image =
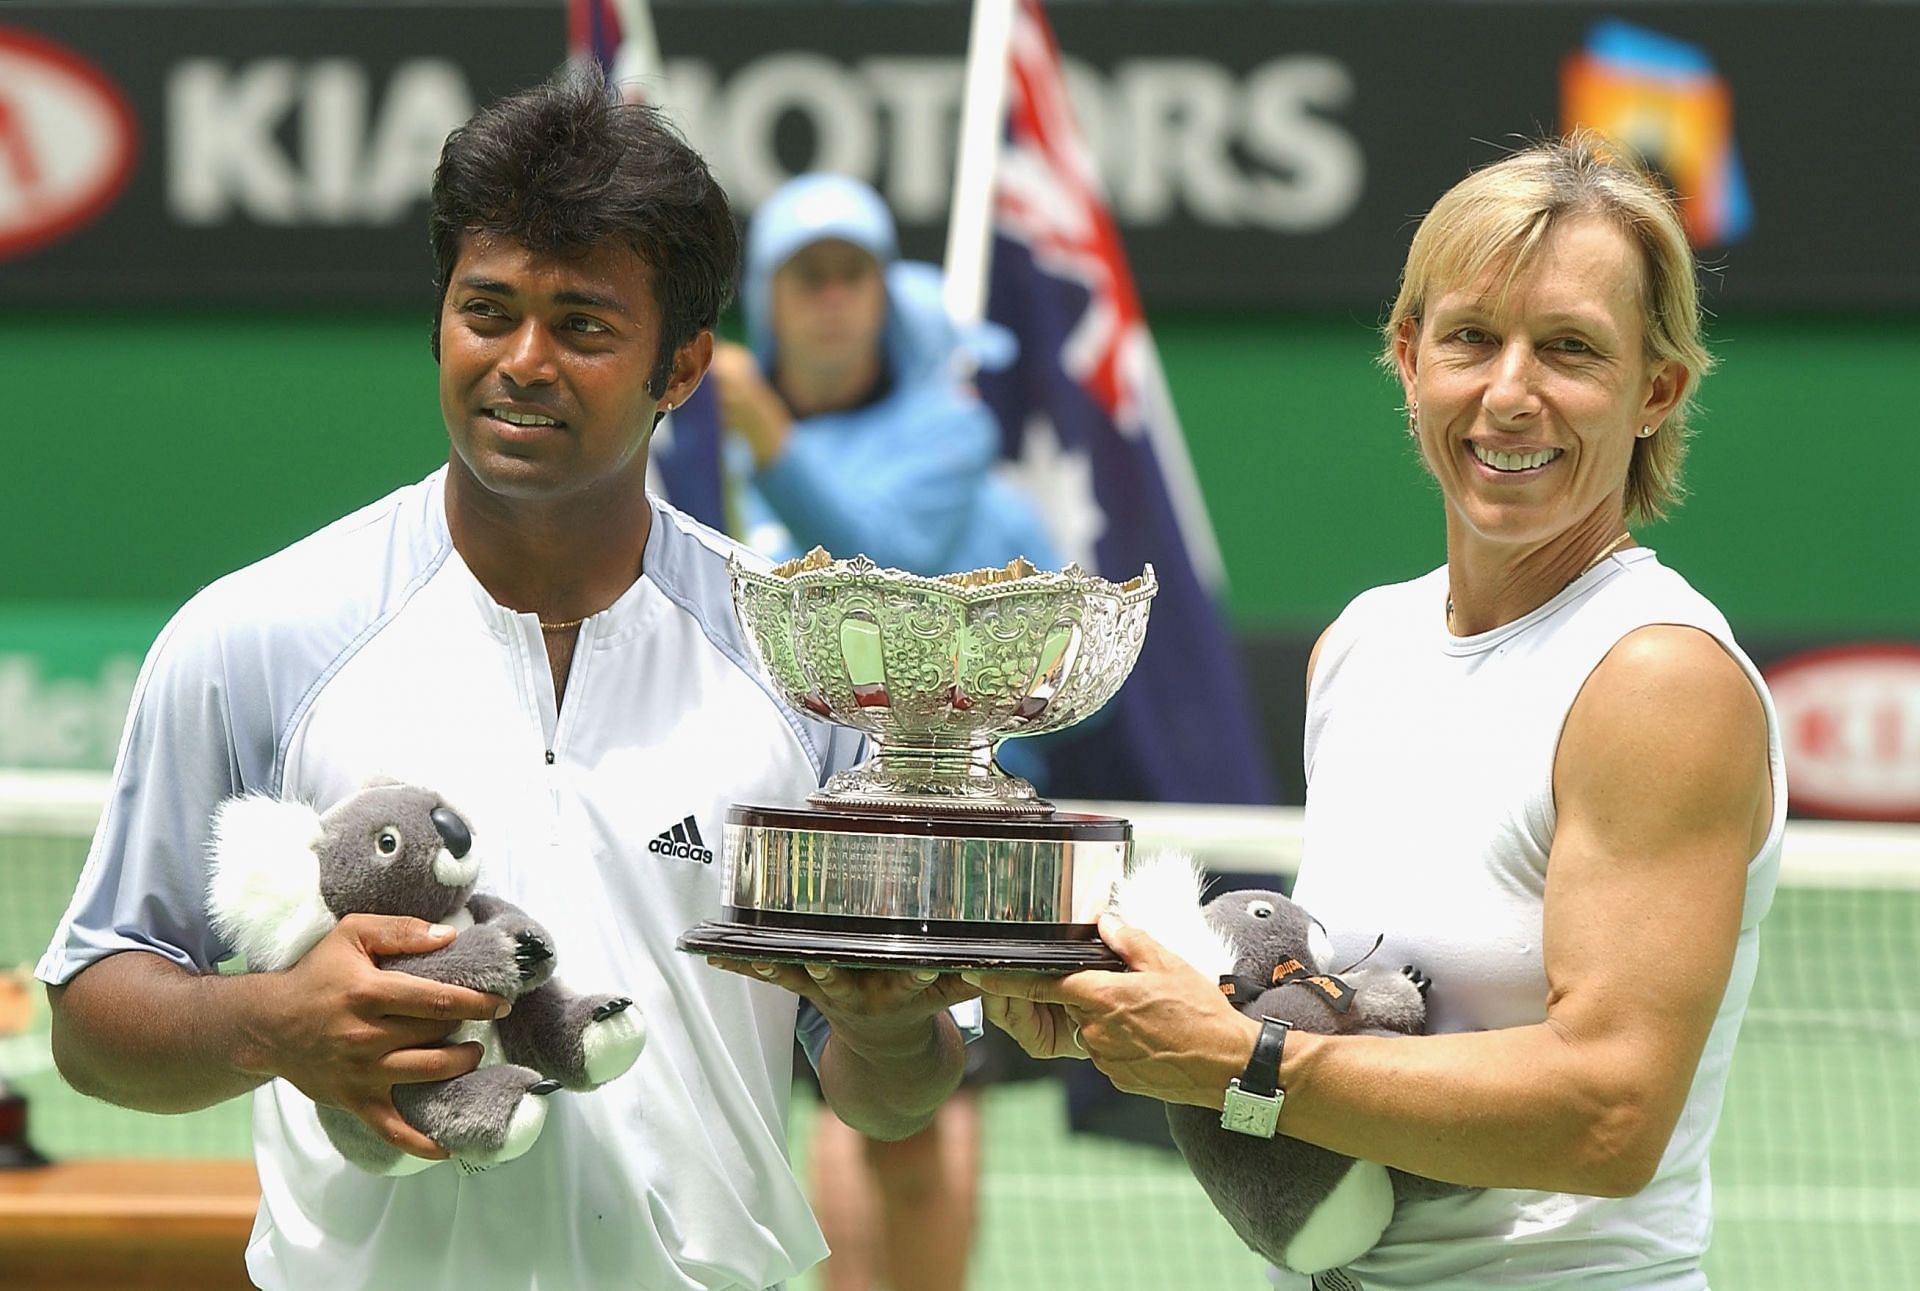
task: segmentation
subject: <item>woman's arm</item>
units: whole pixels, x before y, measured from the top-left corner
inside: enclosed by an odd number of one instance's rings
[[[1549,988],[1545,1022],[1497,1031],[1405,1038],[1290,1036],[1286,1049],[1281,1131],[1330,1149],[1454,1183],[1622,1195],[1645,1186],[1669,1141],[1727,982],[1742,911],[1748,862],[1764,839],[1771,811],[1765,713],[1745,672],[1709,637],[1691,628],[1658,625],[1631,634],[1596,668],[1568,715],[1555,764],[1557,823],[1545,899],[1543,952]],[[987,989],[1065,1005],[1087,1051],[1121,1088],[1173,1101],[1218,1107],[1225,1085],[1247,1063],[1256,1029],[1206,981],[1134,929],[1116,928],[1111,941],[1138,972],[1080,974],[1056,983],[988,977]],[[1038,1034],[1038,1010],[1013,1001],[988,1012],[1016,1033]]]

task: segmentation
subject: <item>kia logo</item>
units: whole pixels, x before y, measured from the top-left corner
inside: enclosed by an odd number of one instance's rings
[[[0,260],[19,256],[80,229],[108,208],[131,176],[136,150],[134,119],[120,90],[96,68],[66,49],[18,29],[0,27]]]
[[[1920,820],[1920,645],[1866,644],[1817,650],[1784,659],[1765,671],[1779,719],[1789,775],[1791,804],[1798,810],[1823,816],[1886,820]]]

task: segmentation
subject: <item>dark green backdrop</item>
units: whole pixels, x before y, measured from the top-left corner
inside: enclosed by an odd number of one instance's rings
[[[395,315],[14,315],[0,325],[4,458],[0,458],[0,616],[36,603],[140,606],[158,617],[204,582],[431,468],[444,454],[424,318]],[[1695,493],[1674,519],[1643,535],[1720,604],[1743,635],[1912,635],[1920,633],[1920,518],[1914,375],[1920,368],[1920,318],[1727,320],[1712,329],[1722,368],[1708,383],[1689,477]],[[1404,445],[1394,385],[1374,365],[1371,319],[1209,316],[1161,317],[1156,330],[1232,579],[1230,613],[1244,632],[1303,631],[1325,622],[1358,588],[1425,570],[1440,556],[1439,505]]]

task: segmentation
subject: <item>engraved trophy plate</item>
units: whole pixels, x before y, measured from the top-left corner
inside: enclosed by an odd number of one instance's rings
[[[872,752],[862,763],[833,777],[802,806],[735,805],[727,815],[723,915],[684,934],[678,945],[689,952],[774,961],[1063,971],[1120,964],[1098,939],[1094,922],[1127,863],[1132,827],[1120,818],[1062,813],[993,761],[999,739],[1066,728],[1097,710],[1120,687],[1138,655],[1155,586],[1152,570],[1120,586],[1077,569],[1043,574],[1021,559],[1002,569],[931,578],[880,568],[864,558],[837,562],[820,549],[765,574],[730,564],[735,608],[766,672],[791,705],[866,733]]]

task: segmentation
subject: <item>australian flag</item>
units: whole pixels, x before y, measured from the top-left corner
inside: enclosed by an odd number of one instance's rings
[[[980,390],[1000,421],[1011,466],[1042,509],[1063,556],[1114,580],[1133,577],[1151,563],[1159,584],[1142,653],[1129,680],[1103,713],[1051,742],[1047,788],[1051,796],[1262,804],[1273,801],[1272,780],[1237,654],[1219,609],[1222,565],[1158,357],[1095,165],[1071,114],[1056,43],[1037,0],[1019,0],[1011,39],[1006,132],[997,174],[988,317],[1018,335],[1020,357],[1004,371],[979,373]]]
[[[688,400],[666,417],[657,429],[648,447],[650,486],[681,511],[714,528],[728,530],[723,499],[718,411],[710,382],[703,382]]]
[[[605,72],[610,73],[619,54],[624,33],[620,15],[613,0],[567,0],[568,53],[574,61],[598,65]]]

